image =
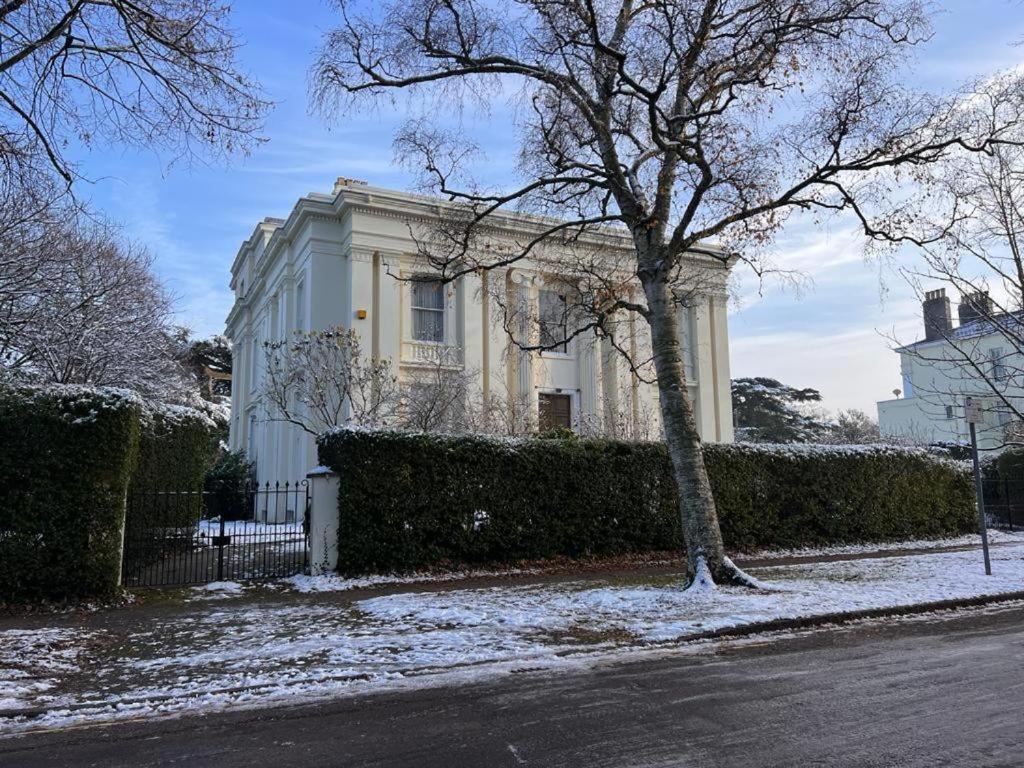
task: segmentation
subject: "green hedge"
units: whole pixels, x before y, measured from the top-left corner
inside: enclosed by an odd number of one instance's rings
[[[388,432],[342,431],[320,436],[319,461],[340,474],[339,568],[346,573],[402,571],[438,565],[471,565],[560,556],[606,555],[682,548],[682,539],[668,457],[663,444],[592,440],[504,440]],[[973,506],[970,480],[961,467],[916,450],[881,447],[809,447],[742,445],[708,445],[706,459],[727,546],[732,549],[809,546],[952,535],[972,530]]]
[[[137,530],[148,527],[188,527],[198,519],[201,509],[205,473],[213,465],[215,457],[213,441],[219,426],[204,413],[187,407],[146,402],[141,413],[141,426],[137,461],[130,485],[127,527],[130,536],[134,536]],[[195,496],[177,495],[173,506],[169,508],[154,491],[195,491]]]
[[[137,454],[140,401],[122,391],[63,388],[54,390],[0,389],[0,602],[106,596],[115,592],[119,584],[125,495]]]
[[[131,481],[132,489],[183,489],[198,490],[202,488],[206,471],[213,465],[215,457],[214,448],[211,442],[219,426],[202,412],[182,406],[146,403],[142,411],[142,415],[137,465]]]
[[[140,437],[136,465],[129,489],[125,528],[125,568],[127,573],[138,573],[142,569],[191,546],[191,531],[208,510],[204,508],[204,484],[206,472],[214,463],[219,425],[204,412],[183,406],[146,401],[141,412]],[[176,535],[168,537],[169,529],[180,529]]]
[[[746,551],[767,547],[786,548],[941,537],[969,533],[976,529],[972,479],[963,464],[936,457],[924,450],[883,446],[821,446],[736,444],[707,446],[706,455],[708,469],[718,506],[724,541],[730,548]]]

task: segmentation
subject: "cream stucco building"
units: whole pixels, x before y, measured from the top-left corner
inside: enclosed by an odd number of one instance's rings
[[[295,331],[344,326],[357,332],[365,352],[390,360],[400,382],[410,382],[442,352],[458,367],[472,373],[483,396],[521,402],[551,423],[609,425],[612,421],[657,419],[657,391],[633,375],[619,353],[594,337],[577,337],[558,352],[526,353],[510,345],[492,298],[496,286],[539,312],[558,297],[545,278],[557,269],[557,258],[516,263],[512,268],[466,275],[449,284],[435,283],[419,258],[410,226],[435,218],[442,202],[340,178],[331,194],[312,193],[299,200],[287,219],[264,219],[241,246],[230,271],[235,303],[228,317],[226,334],[233,343],[231,449],[244,449],[256,461],[260,481],[295,481],[316,464],[314,440],[299,428],[270,419],[258,396],[264,361],[263,342],[289,337]],[[700,432],[706,441],[733,440],[726,305],[727,268],[718,260],[694,257],[694,263],[709,276],[701,296],[679,311],[688,374]],[[538,231],[544,220],[504,213],[493,216],[495,238]],[[627,237],[611,230],[600,235],[617,247],[629,248]],[[646,331],[640,320],[633,332],[641,345]]]
[[[1018,407],[1024,400],[1024,389],[1020,385],[1024,363],[1013,340],[1019,333],[1020,318],[996,312],[987,293],[977,293],[962,297],[957,312],[958,323],[954,325],[950,301],[943,288],[926,293],[922,308],[924,338],[895,350],[900,356],[902,382],[898,398],[877,402],[879,425],[882,435],[923,443],[948,442],[966,444],[969,440],[969,426],[966,420],[965,401],[969,396],[981,404],[984,422],[976,427],[979,448],[992,451],[1003,447],[1007,430],[1013,422],[1007,401]]]

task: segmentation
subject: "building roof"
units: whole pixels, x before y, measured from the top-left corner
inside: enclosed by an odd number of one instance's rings
[[[930,340],[924,339],[900,347],[898,351],[908,350],[927,345],[937,344],[948,341],[961,341],[983,337],[996,333],[1010,332],[1024,334],[1024,309],[1011,313],[998,313],[989,318],[981,317],[962,324],[938,338]]]

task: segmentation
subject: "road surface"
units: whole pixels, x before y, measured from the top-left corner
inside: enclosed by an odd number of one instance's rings
[[[419,768],[557,766],[615,767],[794,766],[1024,766],[1024,606],[1008,610],[953,614],[935,620],[879,623],[763,642],[726,645],[701,656],[678,654],[625,662],[586,671],[510,675],[490,683],[352,698],[311,706],[243,712],[57,732],[0,740],[0,765],[5,768],[45,766],[216,766],[220,768],[273,766],[415,766]]]

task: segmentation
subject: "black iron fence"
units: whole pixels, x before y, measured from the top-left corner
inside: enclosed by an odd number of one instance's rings
[[[1024,480],[983,480],[982,483],[986,514],[991,525],[1012,530],[1024,527]]]
[[[127,586],[158,586],[199,584],[217,581],[279,578],[302,572],[308,564],[308,525],[309,493],[306,481],[209,490],[134,490],[128,498],[123,561],[123,583]]]

